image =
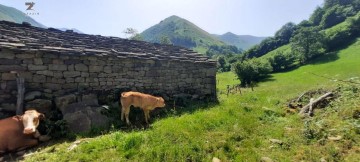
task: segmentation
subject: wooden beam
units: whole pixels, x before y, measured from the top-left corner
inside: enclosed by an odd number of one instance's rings
[[[25,87],[24,82],[25,84],[25,79],[21,77],[17,76],[16,80],[17,82],[17,88],[18,92],[17,97],[17,101],[16,114],[18,115],[22,115],[23,113],[24,99]]]
[[[333,94],[332,92],[328,92],[326,93],[315,100],[312,101],[311,99],[310,103],[303,107],[302,108],[300,112],[298,113],[301,115],[309,111],[310,107],[311,106],[315,104],[320,101],[321,101],[327,97]]]

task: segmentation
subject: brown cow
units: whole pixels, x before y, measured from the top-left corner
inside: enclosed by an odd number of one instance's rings
[[[35,110],[27,110],[23,115],[19,115],[7,118],[0,120],[0,156],[7,152],[14,152],[21,151],[27,148],[34,146],[38,144],[38,140],[45,141],[49,139],[49,137],[40,135],[40,134],[36,128],[38,127],[40,120],[45,118],[44,114],[40,113]]]
[[[135,92],[129,91],[131,92],[123,92],[121,95],[120,99],[122,107],[121,118],[122,121],[124,121],[124,115],[126,118],[126,122],[129,126],[130,124],[129,118],[130,106],[133,105],[134,107],[138,107],[140,108],[144,111],[145,119],[146,123],[148,123],[148,119],[150,119],[149,112],[154,109],[158,107],[164,107],[165,105],[164,99],[161,97],[156,97],[148,94],[144,94],[139,92]]]

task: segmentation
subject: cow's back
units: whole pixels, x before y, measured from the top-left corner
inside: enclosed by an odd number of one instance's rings
[[[155,97],[150,95],[137,92],[125,92],[121,94],[121,103],[124,105],[132,105],[135,107],[145,108],[146,107],[154,107],[154,106],[156,103],[156,99]]]
[[[22,132],[23,130],[23,126],[22,122],[15,117],[11,117],[4,119],[0,120],[0,152],[11,151],[12,151],[18,147],[18,145],[21,145],[22,139],[26,137]]]

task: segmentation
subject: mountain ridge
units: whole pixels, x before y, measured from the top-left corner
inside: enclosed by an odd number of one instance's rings
[[[231,32],[227,32],[221,35],[216,34],[212,34],[212,35],[225,43],[229,45],[233,45],[241,49],[246,50],[257,44],[258,44],[263,40],[267,38],[268,37],[263,37],[248,35],[238,35]]]
[[[33,26],[37,27],[46,28],[46,26],[36,21],[32,18],[28,16],[24,13],[16,8],[10,7],[0,4],[0,20],[9,21],[17,23],[27,22],[31,24]]]
[[[140,34],[145,41],[157,43],[161,42],[162,37],[168,37],[172,44],[195,49],[201,49],[205,50],[209,47],[214,45],[219,46],[233,45],[240,49],[247,49],[261,42],[261,41],[267,37],[259,37],[248,35],[237,35],[231,32],[228,32],[222,35],[211,34],[190,21],[175,15],[172,15],[159,22],[159,23],[152,26],[145,30]]]

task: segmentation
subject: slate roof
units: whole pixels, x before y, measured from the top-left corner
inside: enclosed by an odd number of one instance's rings
[[[208,63],[215,64],[216,62],[203,55],[186,48],[170,45],[165,45],[154,43],[124,39],[116,37],[108,37],[97,35],[82,34],[70,31],[63,31],[53,28],[45,29],[31,26],[30,24],[25,22],[21,24],[5,21],[0,21],[0,47],[10,48],[15,50],[34,51],[43,51],[60,53],[68,55],[93,55],[100,56],[113,55],[120,58],[131,57],[147,59],[169,60],[170,59],[175,60],[195,62]]]

